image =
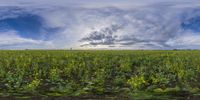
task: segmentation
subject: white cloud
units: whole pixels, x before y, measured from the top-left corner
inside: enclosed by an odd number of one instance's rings
[[[18,6],[25,7],[23,6],[30,7],[36,6],[43,7],[41,6],[46,7],[51,6],[56,7],[54,6],[65,7],[83,7],[92,8],[107,7],[112,6],[120,8],[134,8],[140,6],[144,6],[159,3],[166,3],[170,2],[174,4],[175,3],[189,3],[198,4],[199,2],[199,0],[1,0],[0,6]]]
[[[5,32],[0,32],[0,48],[4,48],[8,47],[12,49],[12,47],[18,46],[19,47],[22,49],[37,48],[37,46],[44,46],[49,47],[47,46],[51,47],[52,45],[52,43],[48,41],[36,40],[25,38],[19,36],[16,31],[10,31],[12,30]],[[13,49],[15,49],[14,47]]]
[[[187,34],[189,33],[185,34],[184,34],[178,37],[171,39],[169,39],[166,43],[170,45],[175,47],[178,46],[186,47],[189,46],[200,46],[200,35],[191,33]]]
[[[11,30],[10,32],[0,33],[0,47],[7,45],[11,46],[16,45],[21,45],[22,48],[30,47],[26,45],[29,44],[34,45],[35,48],[49,48],[50,46],[53,48],[87,48],[87,47],[80,47],[80,45],[85,44],[97,43],[89,41],[79,42],[82,38],[86,37],[95,32],[103,33],[106,29],[110,29],[112,25],[116,25],[121,27],[120,29],[111,33],[118,36],[115,40],[110,39],[114,44],[110,45],[105,44],[109,39],[105,40],[106,36],[101,40],[97,42],[101,44],[93,45],[88,45],[88,49],[89,48],[105,48],[142,49],[165,49],[176,48],[177,46],[200,45],[198,40],[199,36],[193,33],[194,32],[187,33],[182,29],[181,24],[184,20],[200,15],[197,11],[197,13],[192,12],[196,9],[199,9],[198,0],[184,0],[184,2],[181,0],[161,0],[141,0],[133,0],[117,1],[113,4],[114,0],[109,0],[108,2],[98,1],[89,2],[77,1],[68,1],[64,0],[52,1],[47,0],[39,1],[31,0],[27,1],[23,0],[17,0],[12,2],[8,2],[8,0],[2,0],[0,5],[9,6],[15,5],[23,9],[27,12],[36,14],[44,19],[45,27],[55,28],[59,28],[60,30],[52,34],[49,33],[49,37],[43,40],[36,40],[25,38],[20,37],[17,32]],[[17,13],[10,13],[10,15],[6,15],[0,12],[0,17],[5,18],[12,17],[16,17]],[[42,5],[47,5],[44,7],[40,6]],[[24,13],[19,11],[18,13]],[[185,16],[187,18],[182,18]],[[192,6],[195,4],[195,7]]]

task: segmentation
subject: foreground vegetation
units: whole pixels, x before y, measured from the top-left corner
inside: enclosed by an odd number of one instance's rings
[[[0,51],[0,97],[10,96],[14,96],[23,98],[27,98],[24,96],[77,96],[81,97],[88,96],[105,97],[107,96],[113,98],[137,98],[137,96],[142,95],[142,97],[152,97],[152,95],[156,95],[156,97],[162,96],[164,97],[169,96],[199,96],[200,90],[200,51],[60,51],[51,50],[47,51],[37,51],[28,50],[24,51]]]

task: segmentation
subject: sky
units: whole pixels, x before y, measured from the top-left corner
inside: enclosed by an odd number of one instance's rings
[[[0,49],[71,49],[69,48],[78,49],[130,49],[134,50],[141,49],[163,49],[161,50],[170,49],[200,49],[200,0],[0,0]]]

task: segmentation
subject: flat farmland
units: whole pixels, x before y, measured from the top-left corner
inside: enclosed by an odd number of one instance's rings
[[[180,50],[176,51],[164,50],[141,51],[117,50],[67,50],[11,50],[13,51],[3,50],[0,53],[0,98],[38,98],[36,99],[59,97],[64,99],[68,98],[89,99],[95,98],[104,99],[117,99],[121,98],[126,99],[192,99],[199,99],[200,91],[200,51],[194,50]]]

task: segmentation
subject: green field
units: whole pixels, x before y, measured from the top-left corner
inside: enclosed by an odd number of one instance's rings
[[[25,50],[23,51],[0,51],[0,98],[5,98],[9,97],[18,98],[49,97],[94,98],[115,99],[119,98],[128,99],[162,99],[193,98],[199,99],[200,93],[200,51],[127,51],[82,51],[46,50]]]

